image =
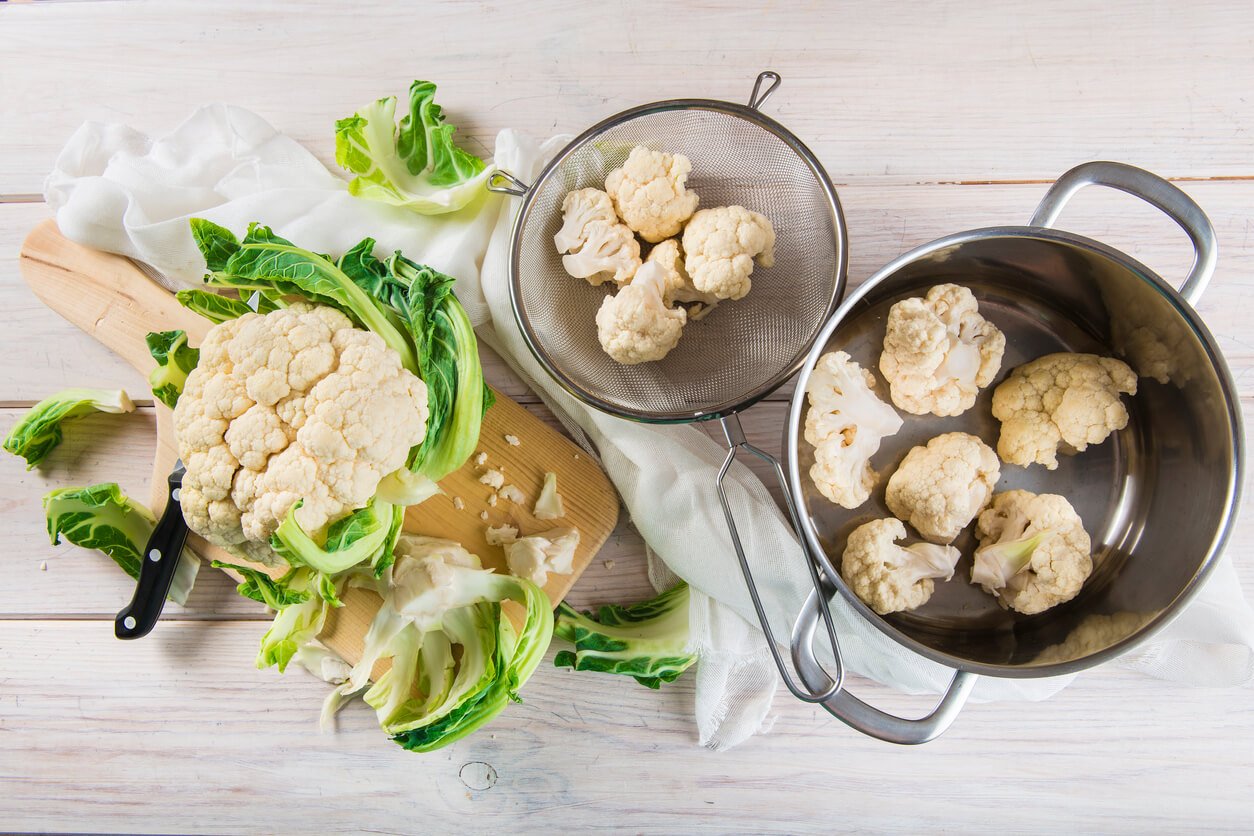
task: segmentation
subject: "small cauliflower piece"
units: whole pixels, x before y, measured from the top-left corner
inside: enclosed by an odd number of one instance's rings
[[[499,470],[493,469],[486,469],[479,477],[478,481],[482,484],[489,486],[494,490],[499,490],[504,483],[504,476]]]
[[[305,531],[315,531],[345,514],[368,504],[383,478],[404,465],[410,449],[424,438],[428,413],[426,384],[403,367],[399,356],[376,334],[355,328],[346,315],[330,307],[299,303],[262,315],[254,312],[212,327],[202,343],[200,361],[190,373],[172,416],[179,454],[187,468],[179,497],[188,527],[215,544],[255,560],[275,562],[267,542],[297,500],[303,500],[294,517]]]
[[[533,514],[537,519],[546,520],[558,519],[564,516],[564,509],[561,495],[558,491],[556,474],[552,472],[546,472],[542,490],[534,506]]]
[[[573,277],[586,279],[594,287],[611,280],[621,285],[631,280],[641,265],[639,244],[629,228],[622,224],[597,221],[585,228],[586,242],[575,252],[562,256],[563,268]]]
[[[892,408],[877,397],[873,390],[875,382],[873,375],[860,367],[843,351],[823,354],[811,375],[806,390],[810,405],[805,422],[805,438],[815,449],[815,461],[810,470],[810,476],[816,487],[827,499],[846,508],[855,509],[867,500],[874,485],[875,475],[869,460],[878,451],[882,439],[896,433],[902,426],[902,420]]]
[[[841,575],[859,598],[879,614],[913,610],[925,603],[934,592],[934,579],[949,580],[962,553],[952,546],[922,543],[902,547],[895,542],[906,537],[905,524],[894,518],[884,518],[871,521],[858,527],[849,535],[841,563]]]
[[[500,497],[516,505],[522,505],[525,501],[525,497],[519,488],[511,484],[507,484],[500,488],[499,493]]]
[[[658,263],[664,271],[664,303],[669,307],[679,304],[693,304],[688,310],[689,320],[698,320],[704,318],[717,304],[719,300],[716,296],[698,291],[693,283],[684,266],[682,250],[678,239],[669,239],[658,244],[652,248],[645,263]]]
[[[504,441],[511,446],[517,447],[521,445],[521,441],[518,437],[512,434],[504,434]]]
[[[619,222],[609,195],[599,189],[586,188],[572,191],[565,196],[562,206],[563,216],[563,225],[553,240],[558,253],[563,254],[578,251],[588,242],[588,228],[595,223],[613,225]]]
[[[1052,494],[1035,494],[1022,490],[1012,490],[995,495],[991,506],[979,516],[976,533],[981,545],[975,552],[971,581],[997,597],[1000,604],[1026,615],[1034,615],[1076,597],[1092,570],[1091,541],[1078,514],[1064,497]]]
[[[664,301],[664,277],[662,267],[653,261],[642,266],[634,280],[615,295],[604,300],[596,316],[599,339],[604,350],[617,362],[629,365],[660,360],[679,342],[688,314],[681,308],[669,308]]]
[[[502,526],[496,529],[489,528],[485,536],[490,544],[503,546],[510,574],[530,580],[541,587],[547,583],[549,573],[570,574],[573,570],[573,563],[580,536],[576,529],[567,527],[557,528],[519,538],[516,529],[510,526]]]
[[[1000,474],[999,462],[995,452],[976,436],[960,432],[953,432],[935,436],[924,445],[912,447],[887,483],[885,501],[892,513],[907,522],[924,538],[934,543],[949,544],[988,503]]]
[[[693,215],[684,231],[682,242],[686,268],[697,291],[710,294],[719,299],[740,299],[750,291],[754,260],[765,268],[774,264],[775,233],[770,221],[764,216],[739,205],[702,210]]]
[[[1013,369],[1010,374],[993,392],[992,413],[1002,424],[997,451],[1005,462],[1025,467],[1037,462],[1052,471],[1058,467],[1057,453],[1071,455],[1106,440],[1113,431],[1123,429],[1128,424],[1128,412],[1119,394],[1136,394],[1138,377],[1127,364],[1117,359],[1088,354],[1057,353],[1047,355]]]
[[[605,181],[605,187],[619,216],[626,225],[648,242],[655,243],[676,235],[693,214],[699,202],[698,195],[685,187],[691,168],[691,161],[684,155],[651,150],[642,146],[635,146],[623,166],[610,172]]]
[[[968,288],[953,284],[933,286],[923,298],[915,297],[899,301],[890,309],[879,367],[889,384],[891,400],[899,408],[916,415],[956,416],[973,407],[981,388],[988,386],[999,371],[1005,347],[1005,337],[999,329],[980,315],[975,297]]]

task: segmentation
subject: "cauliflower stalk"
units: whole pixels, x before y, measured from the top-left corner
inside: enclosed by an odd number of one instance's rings
[[[702,210],[694,214],[684,230],[682,241],[686,267],[696,289],[722,299],[740,299],[750,291],[754,261],[766,268],[774,264],[775,233],[770,221],[764,216],[739,205]]]
[[[959,415],[974,405],[980,389],[989,385],[999,370],[1005,347],[1005,337],[999,329],[980,315],[975,297],[968,288],[953,284],[933,286],[925,296],[905,299],[894,304],[889,313],[879,369],[889,383],[891,399],[897,407],[913,414]]]
[[[873,393],[874,378],[870,372],[863,369],[844,352],[829,352],[821,357],[810,377],[806,389],[810,404],[805,423],[805,438],[815,449],[815,462],[810,469],[810,476],[816,487],[827,499],[846,508],[855,509],[867,500],[875,482],[875,475],[869,460],[879,449],[882,439],[896,433],[902,426],[902,420],[892,408]]]
[[[1000,474],[1000,465],[995,452],[975,436],[958,431],[935,436],[926,445],[912,447],[887,483],[885,499],[890,511],[897,517],[907,522],[924,538],[934,543],[949,544],[988,503]]]
[[[1034,615],[1076,597],[1092,570],[1091,541],[1078,514],[1064,497],[1052,494],[1035,494],[1022,490],[1012,490],[995,495],[991,506],[979,516],[976,534],[981,544],[975,553],[971,581],[997,597],[1000,604],[1023,614]]]
[[[330,307],[298,303],[266,315],[251,314],[214,326],[203,341],[199,365],[191,371],[173,414],[180,458],[187,465],[180,496],[188,527],[220,546],[269,563],[268,541],[291,512],[292,524],[305,532],[317,531],[351,511],[368,506],[382,477],[405,465],[411,449],[424,440],[427,418],[427,389],[422,380],[401,366],[400,357],[376,334],[355,328],[346,315]]]
[[[934,579],[949,580],[962,553],[952,546],[922,543],[905,546],[898,545],[897,541],[906,537],[905,524],[894,518],[872,520],[856,528],[849,536],[842,556],[841,575],[859,598],[879,614],[913,610],[927,602],[934,591]]]
[[[685,309],[668,307],[664,298],[665,278],[663,268],[657,262],[649,262],[640,269],[631,283],[603,301],[596,318],[599,339],[604,350],[616,361],[623,364],[635,364],[660,360],[678,343],[687,320]]]
[[[635,146],[623,166],[610,172],[605,181],[605,187],[619,216],[627,226],[647,242],[655,243],[676,235],[693,214],[699,202],[698,195],[685,187],[692,164],[686,156]]]
[[[1047,355],[1013,369],[993,393],[992,413],[1002,424],[997,451],[1005,462],[1021,466],[1038,463],[1053,471],[1058,466],[1057,453],[1071,455],[1106,440],[1113,431],[1123,429],[1128,423],[1128,413],[1120,394],[1136,394],[1138,377],[1127,364],[1117,359],[1088,354],[1056,353]]]

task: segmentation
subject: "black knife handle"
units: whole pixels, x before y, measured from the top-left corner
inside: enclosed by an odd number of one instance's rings
[[[188,533],[178,498],[178,491],[182,478],[177,481],[171,479],[169,498],[164,511],[147,543],[141,558],[140,572],[134,596],[129,605],[120,611],[115,618],[115,635],[120,639],[135,639],[147,635],[155,625],[162,611],[178,565]]]

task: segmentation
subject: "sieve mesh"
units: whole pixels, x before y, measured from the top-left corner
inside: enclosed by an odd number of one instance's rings
[[[602,409],[646,421],[680,421],[730,413],[772,391],[793,372],[838,300],[844,281],[844,231],[834,193],[820,166],[799,142],[779,126],[746,107],[711,100],[651,104],[620,115],[580,137],[535,184],[520,217],[514,245],[511,290],[517,318],[536,356],[576,395]],[[600,348],[594,316],[605,297],[616,290],[612,282],[597,288],[566,274],[552,240],[562,223],[561,203],[569,190],[604,186],[605,175],[622,164],[635,144],[688,156],[693,164],[688,186],[700,195],[700,208],[739,204],[769,217],[777,234],[774,267],[754,266],[751,291],[743,300],[723,302],[700,321],[688,323],[678,346],[661,361],[631,366],[617,364]]]

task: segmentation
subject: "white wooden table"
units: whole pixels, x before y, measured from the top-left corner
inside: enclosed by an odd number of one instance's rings
[[[333,120],[377,96],[402,92],[413,77],[432,78],[471,147],[486,149],[498,128],[570,133],[628,105],[680,95],[744,99],[758,70],[777,69],[785,83],[766,108],[812,146],[835,180],[848,217],[853,284],[905,249],[954,230],[1025,221],[1050,180],[1074,164],[1099,157],[1129,161],[1173,178],[1207,210],[1220,233],[1220,268],[1200,309],[1226,353],[1247,408],[1254,393],[1254,224],[1254,15],[1248,2],[928,3],[910,12],[878,3],[798,9],[791,3],[634,4],[306,2],[52,2],[0,3],[0,432],[33,402],[63,386],[112,384],[147,392],[134,372],[41,306],[18,279],[15,254],[26,231],[49,214],[40,201],[41,181],[64,139],[84,119],[112,120],[164,132],[204,101],[227,101],[252,108],[330,161]],[[893,830],[1174,831],[1254,828],[1254,704],[1250,692],[1186,688],[1115,671],[1094,670],[1048,703],[971,706],[940,741],[909,751],[859,737],[821,711],[779,696],[774,731],[720,755],[696,746],[690,681],[655,693],[618,678],[540,668],[517,705],[482,734],[426,757],[388,743],[361,705],[344,711],[338,735],[319,735],[315,721],[325,685],[306,675],[252,669],[267,613],[235,595],[226,577],[206,570],[187,608],[173,608],[148,640],[118,643],[109,623],[131,584],[107,559],[46,541],[38,498],[53,486],[112,480],[145,497],[154,432],[151,407],[131,417],[84,420],[44,471],[28,473],[11,457],[0,458],[0,830],[131,832],[210,831],[413,832],[611,829],[648,832]],[[1182,277],[1189,261],[1184,235],[1133,199],[1089,190],[1065,213],[1065,226],[1123,248],[1169,277]],[[577,605],[646,595],[642,540],[625,521],[571,595]],[[1254,516],[1247,507],[1230,547],[1247,590],[1254,586]],[[746,416],[751,436],[776,447],[785,403],[773,399]],[[539,403],[494,359],[489,380],[544,415]],[[921,710],[924,704],[856,679],[851,686],[893,708]]]

